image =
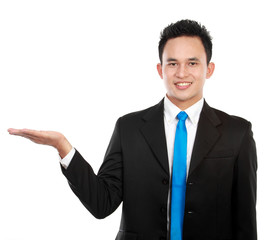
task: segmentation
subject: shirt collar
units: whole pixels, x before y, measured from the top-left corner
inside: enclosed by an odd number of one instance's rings
[[[164,99],[164,115],[166,119],[167,123],[171,124],[172,122],[176,120],[176,117],[181,110],[174,104],[169,100],[167,96]],[[185,110],[185,111],[187,114],[189,119],[193,125],[197,125],[199,120],[200,114],[202,110],[204,102],[204,100],[202,97],[200,100]]]

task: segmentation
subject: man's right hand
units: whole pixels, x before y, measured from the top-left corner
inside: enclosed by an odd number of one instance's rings
[[[8,130],[9,134],[23,137],[28,139],[38,144],[40,144],[52,146],[57,149],[59,154],[61,158],[63,158],[69,153],[72,148],[71,144],[68,141],[63,134],[53,131],[41,131],[26,129],[15,129],[11,128],[9,129]]]

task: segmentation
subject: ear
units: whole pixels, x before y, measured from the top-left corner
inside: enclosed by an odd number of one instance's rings
[[[215,64],[212,62],[211,61],[208,65],[207,69],[206,78],[207,79],[208,79],[212,76],[215,69]]]
[[[157,65],[157,69],[158,73],[162,80],[163,78],[162,67],[161,63],[158,63]]]

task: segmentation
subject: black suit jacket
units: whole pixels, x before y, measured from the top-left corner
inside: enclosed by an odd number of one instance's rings
[[[123,116],[118,120],[102,165],[97,175],[93,171],[91,167],[77,151],[67,170],[62,169],[69,182],[71,188],[88,210],[97,218],[103,218],[109,215],[123,202],[123,208],[120,229],[115,240],[150,240],[169,239],[167,228],[167,200],[170,181],[168,159],[164,126],[164,105],[162,100],[160,103],[148,109]],[[209,107],[205,101],[200,117],[187,181],[186,200],[183,231],[183,240],[256,240],[256,173],[257,165],[255,144],[252,135],[251,124],[243,119],[235,117]]]

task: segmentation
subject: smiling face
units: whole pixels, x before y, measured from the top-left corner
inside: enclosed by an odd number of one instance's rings
[[[204,47],[199,37],[183,36],[168,40],[164,48],[162,56],[162,64],[157,64],[157,69],[160,76],[164,81],[167,92],[167,96],[170,100],[172,102],[182,110],[184,110],[200,100],[203,96],[203,90],[205,79],[210,78],[214,70],[214,63],[207,64],[207,59]]]

